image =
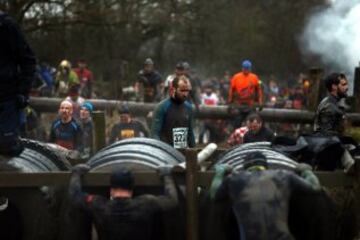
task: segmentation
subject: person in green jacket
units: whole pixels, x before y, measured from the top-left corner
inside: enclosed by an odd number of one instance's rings
[[[60,64],[56,75],[55,82],[55,91],[57,96],[60,97],[65,97],[68,95],[69,89],[76,85],[80,85],[80,82],[78,78],[76,73],[71,69],[71,63],[67,60],[62,60]]]

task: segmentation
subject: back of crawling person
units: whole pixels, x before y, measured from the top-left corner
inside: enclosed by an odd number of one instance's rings
[[[244,166],[247,171],[229,175],[220,185],[218,179],[225,175],[226,169],[220,165],[217,170],[211,189],[212,197],[217,201],[224,199],[229,199],[232,205],[233,212],[236,218],[238,227],[239,235],[241,240],[249,239],[254,240],[290,240],[295,239],[290,232],[288,225],[288,216],[291,196],[298,194],[304,194],[318,191],[321,188],[317,179],[310,170],[300,170],[307,181],[293,172],[285,170],[267,170],[267,161],[263,154],[257,153],[249,156]]]
[[[99,195],[92,195],[82,191],[82,187],[81,180],[83,175],[90,169],[86,164],[81,164],[74,167],[70,183],[69,191],[70,197],[75,205],[91,213],[93,217],[95,226],[100,240],[147,240],[154,239],[154,220],[159,213],[170,209],[176,206],[177,202],[177,194],[174,182],[170,175],[171,171],[171,167],[163,167],[159,168],[159,173],[163,178],[165,185],[165,194],[160,196],[148,195],[133,196],[134,182],[133,174],[128,170],[122,168],[113,172],[110,178],[110,199],[104,197]]]

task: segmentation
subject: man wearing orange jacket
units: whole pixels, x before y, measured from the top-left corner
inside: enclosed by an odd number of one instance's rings
[[[255,103],[262,106],[263,100],[262,91],[260,86],[260,82],[258,76],[251,72],[252,64],[249,60],[242,61],[242,71],[234,75],[231,80],[229,92],[228,102],[240,105],[244,105],[252,107]]]

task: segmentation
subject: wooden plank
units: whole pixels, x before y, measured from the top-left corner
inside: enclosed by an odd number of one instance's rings
[[[350,187],[354,186],[355,181],[355,177],[344,174],[342,171],[337,171],[333,172],[315,172],[316,175],[319,179],[321,184],[325,187],[331,188],[336,187]],[[213,171],[209,171],[205,172],[199,173],[199,185],[206,188],[210,186],[214,173]]]
[[[53,172],[49,173],[0,173],[0,187],[37,187],[47,185],[68,185],[70,177],[70,172]],[[90,172],[84,176],[84,186],[92,186],[96,187],[101,186],[109,186],[110,173],[98,172]],[[134,172],[135,184],[141,186],[158,186],[162,185],[162,182],[158,176],[156,172]]]
[[[52,172],[50,173],[0,173],[0,187],[37,187],[45,185],[67,185],[70,178],[70,172]],[[350,187],[355,184],[356,178],[345,174],[341,171],[337,171],[335,172],[315,172],[323,186],[328,187]],[[143,186],[161,186],[162,182],[157,173],[148,171],[146,172],[136,172],[134,173],[136,185]],[[109,186],[109,181],[110,173],[98,172],[90,172],[84,176],[84,185],[97,187],[100,186]],[[214,173],[213,171],[209,171],[205,172],[199,172],[197,181],[199,186],[208,187],[212,180]],[[184,173],[179,172],[175,174],[175,178],[180,180],[176,182],[184,182]]]
[[[315,113],[312,111],[289,109],[265,108],[259,113],[266,122],[278,122],[301,123],[313,123],[314,115]],[[94,104],[95,109],[103,111],[112,109],[116,109],[123,104],[127,104],[134,116],[146,116],[148,112],[154,110],[156,103],[150,103],[134,102],[99,99],[90,99],[88,100]],[[218,106],[209,106],[201,105],[198,112],[195,116],[196,118],[205,119],[230,119],[235,116],[228,113],[228,106],[224,105]],[[30,97],[30,104],[36,111],[43,112],[56,112],[62,99],[58,98]],[[360,121],[360,114],[356,112],[348,115],[348,117],[354,124],[358,124]],[[315,105],[313,106],[316,110],[319,94],[315,94],[312,99]],[[319,82],[319,74],[315,72],[314,81]]]

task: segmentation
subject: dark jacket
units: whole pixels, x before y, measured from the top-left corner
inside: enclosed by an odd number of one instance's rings
[[[178,103],[172,98],[168,98],[159,103],[154,112],[154,117],[153,119],[151,133],[153,138],[160,140],[169,144],[177,148],[185,148],[179,146],[183,145],[187,145],[187,147],[195,147],[195,140],[193,128],[193,114],[192,105],[186,101],[182,103]]]
[[[264,126],[263,125],[259,131],[255,133],[251,131],[249,131],[245,133],[243,143],[261,142],[264,141],[270,142],[272,141],[274,137],[274,133],[269,129]]]
[[[309,170],[301,172],[301,177],[288,170],[278,170],[254,171],[246,171],[235,173],[226,177],[216,192],[215,197],[216,202],[227,201],[231,202],[233,212],[237,221],[238,228],[240,239],[274,240],[313,239],[334,239],[335,215],[330,213],[330,198],[323,193],[317,181],[313,181],[317,177]],[[289,230],[289,216],[292,220],[293,228]],[[221,175],[218,171],[214,180],[219,181]],[[325,231],[318,226],[327,226]],[[294,236],[292,230],[296,230]]]
[[[113,126],[110,137],[109,142],[109,144],[128,138],[139,137],[148,137],[148,133],[147,131],[141,122],[132,119],[130,123],[119,123]]]
[[[145,70],[140,70],[137,77],[139,83],[143,84],[144,90],[144,102],[153,102],[157,100],[159,96],[159,88],[158,90],[159,85],[162,81],[162,78],[160,74],[156,71],[148,72],[143,71]]]
[[[27,95],[29,93],[36,69],[36,60],[32,50],[26,41],[24,36],[14,21],[6,14],[0,11],[0,102],[6,101],[14,98],[16,94]]]
[[[83,144],[82,139],[83,135],[83,131],[80,124],[73,118],[70,122],[66,123],[64,123],[59,119],[55,120],[51,126],[49,142],[58,144],[59,145],[70,150],[77,150],[81,152],[83,148]]]
[[[315,131],[328,135],[338,135],[342,133],[345,115],[345,112],[343,108],[339,106],[339,99],[332,95],[329,95],[322,100],[317,109],[315,119]]]
[[[148,195],[142,195],[132,198],[118,198],[108,199],[99,195],[90,195],[82,190],[82,174],[74,172],[71,178],[69,189],[70,198],[74,204],[91,213],[93,217],[95,226],[97,230],[100,240],[142,240],[159,239],[154,236],[156,231],[160,227],[154,224],[154,220],[161,212],[169,210],[173,208],[177,205],[177,194],[174,182],[170,176],[164,176],[165,190],[164,188],[165,195],[158,196]]]

